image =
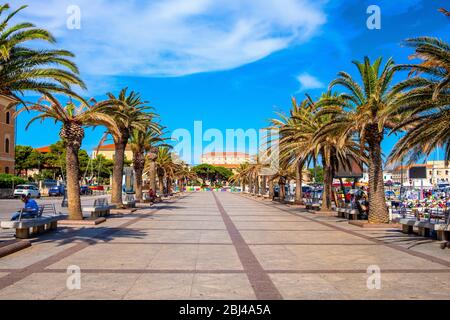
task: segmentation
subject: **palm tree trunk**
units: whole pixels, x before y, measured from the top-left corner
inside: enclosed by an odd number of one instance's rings
[[[324,171],[324,188],[322,198],[322,202],[321,211],[330,211],[331,209],[331,193],[333,177],[332,174],[332,169],[330,165],[327,165],[325,160],[322,155],[322,160]]]
[[[269,183],[268,181],[269,191],[269,197],[272,201],[274,194],[274,187],[273,178],[271,177],[269,177]]]
[[[133,156],[134,178],[134,188],[137,202],[142,202],[142,187],[143,181],[142,183],[143,171],[145,162],[145,158],[143,153],[141,152],[133,152]]]
[[[279,202],[284,203],[285,197],[285,184],[283,183],[279,183]]]
[[[67,142],[66,151],[66,169],[67,191],[68,206],[69,218],[71,220],[83,220],[80,196],[79,173],[79,167],[78,150],[75,145]]]
[[[258,175],[256,175],[255,180],[255,195],[257,196],[259,193],[260,181],[258,180],[260,180]]]
[[[84,130],[80,124],[72,122],[64,123],[59,134],[66,144],[66,179],[67,189],[68,211],[70,220],[83,220],[80,196],[79,173],[79,161],[78,154],[84,135]]]
[[[166,180],[167,191],[167,195],[171,195],[172,191],[172,180],[168,177]]]
[[[156,162],[154,161],[150,161],[149,164],[149,169],[148,173],[149,177],[149,187],[154,191],[152,192],[156,192],[157,188],[156,183]]]
[[[159,187],[160,195],[163,196],[164,196],[164,176],[159,175],[158,178]]]
[[[302,184],[302,172],[304,164],[305,163],[300,161],[297,163],[296,174],[296,184],[295,197],[295,201],[294,203],[298,205],[303,205]]]
[[[266,195],[266,190],[267,176],[261,176],[261,188],[260,186],[261,194],[262,196]]]
[[[371,135],[367,139],[369,147],[369,215],[368,219],[369,223],[389,223],[389,215],[386,204],[385,199],[384,183],[383,178],[382,154],[381,147],[382,134],[378,134],[377,128],[375,128],[371,131]]]
[[[123,207],[122,198],[123,171],[124,166],[125,152],[126,145],[128,139],[119,139],[115,144],[115,150],[113,171],[112,178],[112,185],[111,202],[118,207]]]

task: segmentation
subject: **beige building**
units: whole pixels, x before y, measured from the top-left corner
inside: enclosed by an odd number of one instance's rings
[[[115,152],[114,144],[106,144],[108,145],[103,145],[98,148],[98,152],[97,153],[97,149],[93,151],[92,156],[92,157],[96,159],[97,155],[103,155],[106,159],[113,160],[114,160],[114,156]],[[131,149],[129,145],[127,145],[125,152],[125,156],[127,160],[131,160],[133,159],[133,155]]]
[[[8,108],[8,106],[16,101],[9,97],[0,94],[0,173],[7,173],[14,174],[15,150],[15,108]]]
[[[247,162],[251,163],[251,157],[249,154],[240,152],[209,152],[201,155],[201,164],[208,164],[216,166],[225,167],[225,168],[234,169],[238,168],[240,164]]]
[[[406,184],[410,182],[409,171],[410,167],[426,167],[426,178],[424,183],[433,185],[450,182],[450,166],[446,166],[444,161],[427,161],[426,164],[415,164],[404,166],[399,166],[395,168],[392,172],[392,181],[394,182]]]
[[[445,166],[445,161],[427,161],[427,177],[432,184],[443,183],[449,183],[450,181],[450,165]]]

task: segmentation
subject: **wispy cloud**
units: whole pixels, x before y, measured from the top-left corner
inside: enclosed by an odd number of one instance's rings
[[[129,75],[176,76],[202,72],[230,69],[259,60],[277,51],[310,39],[326,21],[321,2],[302,0],[251,0],[247,1],[231,0],[201,0],[189,1],[181,0],[129,1],[107,0],[47,0],[43,6],[42,1],[16,0],[15,5],[28,2],[30,6],[21,16],[53,31],[58,39],[58,45],[76,53],[78,65],[84,74],[99,75]],[[77,30],[66,29],[67,9],[69,5],[78,5],[81,10],[81,29]]]
[[[300,88],[299,88],[298,92],[306,90],[323,88],[325,85],[319,80],[315,77],[307,73],[303,73],[299,75],[298,74],[297,79],[300,84]]]

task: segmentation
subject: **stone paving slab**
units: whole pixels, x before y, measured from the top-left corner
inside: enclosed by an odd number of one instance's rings
[[[402,234],[397,230],[381,230],[361,229],[335,217],[319,217],[302,209],[227,193],[198,192],[172,199],[148,208],[140,209],[132,214],[112,216],[103,225],[80,228],[62,228],[58,231],[33,240],[32,247],[0,259],[0,299],[313,299],[450,299],[450,250],[441,250],[437,241]],[[67,268],[70,264],[81,267],[81,290],[70,290],[66,288]],[[381,267],[381,290],[367,289],[367,268],[370,264]]]
[[[264,268],[268,270],[359,270],[365,271],[369,265],[378,265],[382,270],[387,269],[431,270],[432,269],[449,269],[439,264],[430,262],[425,264],[421,258],[414,257],[410,257],[406,254],[392,249],[377,245],[354,245],[350,246],[338,245],[271,245],[267,246],[251,246],[253,251]],[[408,264],[404,265],[404,260],[408,260]],[[321,258],[324,256],[328,257],[325,259]]]
[[[449,295],[450,277],[448,274],[430,274],[426,273],[410,274],[397,274],[383,273],[381,280],[381,288],[368,290],[366,285],[367,279],[367,275],[363,273],[358,274],[270,274],[271,278],[279,289],[285,299],[358,299],[362,300],[373,299],[427,299],[431,300],[442,299],[450,299]],[[426,287],[418,286],[417,283],[423,283],[423,280],[427,282]],[[431,288],[432,286],[433,290],[428,290],[424,288]]]

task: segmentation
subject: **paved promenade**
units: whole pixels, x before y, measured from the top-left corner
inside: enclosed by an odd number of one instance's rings
[[[36,239],[31,247],[0,259],[0,299],[381,299],[450,299],[450,250],[440,250],[438,241],[400,234],[397,230],[364,229],[349,225],[346,221],[337,218],[321,217],[302,211],[302,209],[228,193],[201,192],[188,194],[154,206],[111,218],[105,223],[90,228],[60,228],[57,233],[49,234]],[[66,283],[68,278],[67,269],[72,264],[81,269],[81,288],[69,290]],[[370,276],[367,272],[369,265],[380,270],[380,281],[367,281]]]

